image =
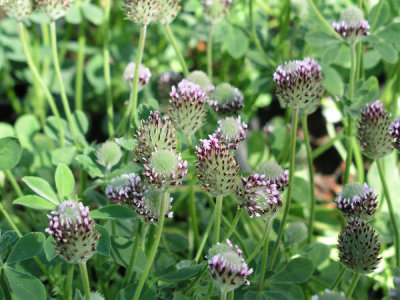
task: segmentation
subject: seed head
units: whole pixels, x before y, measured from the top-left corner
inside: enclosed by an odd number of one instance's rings
[[[370,26],[367,20],[365,20],[363,15],[360,9],[356,7],[347,8],[342,14],[340,21],[332,24],[333,29],[339,34],[344,37],[349,44],[354,43],[359,40],[361,36],[368,35],[369,33]]]
[[[253,273],[253,269],[249,269],[242,256],[242,252],[237,245],[233,246],[233,244],[227,239],[225,244],[218,243],[208,250],[208,269],[214,282],[220,289],[222,293],[225,293],[233,290],[239,287],[243,284],[249,285],[250,284],[247,277]]]
[[[123,0],[122,7],[126,15],[126,19],[138,24],[143,25],[147,25],[152,22],[158,19],[160,12],[160,6],[161,8],[160,0]]]
[[[202,71],[195,70],[197,71],[193,71],[187,76],[186,80],[199,85],[202,90],[207,93],[208,93],[214,90],[214,85],[212,85],[211,81],[207,75]]]
[[[140,65],[139,68],[139,76],[138,87],[138,91],[141,91],[149,81],[151,76],[151,73],[149,69],[142,65]],[[123,78],[125,82],[131,89],[134,81],[136,64],[134,62],[130,62],[125,69],[123,74]]]
[[[370,221],[373,217],[375,213],[377,206],[377,197],[373,192],[373,188],[368,186],[365,182],[363,186],[357,182],[353,182],[347,184],[344,188],[339,194],[338,198],[335,202],[338,209],[342,211],[346,219],[349,220],[353,218],[358,218],[366,222]]]
[[[171,23],[176,17],[181,7],[179,6],[180,0],[160,0],[160,13],[159,11],[158,21],[163,25],[167,25]]]
[[[322,84],[321,66],[315,61],[309,58],[305,58],[304,60],[296,60],[287,62],[283,65],[278,66],[274,75],[274,80],[277,86],[277,94],[286,106],[290,106],[301,109],[307,109],[314,106],[315,102],[319,102],[324,91]]]
[[[54,237],[56,241],[55,246],[56,252],[68,262],[73,264],[84,263],[93,256],[96,249],[96,244],[100,236],[99,232],[96,232],[94,220],[89,215],[89,207],[85,207],[81,201],[77,203],[69,200],[59,204],[57,211],[52,211],[48,217],[50,221],[49,226],[45,231]]]
[[[136,132],[135,137],[137,141],[134,151],[136,155],[136,159],[141,161],[144,159],[149,159],[151,155],[156,149],[161,150],[170,150],[175,151],[177,142],[175,136],[175,130],[167,116],[161,117],[159,112],[150,112],[149,118],[145,121],[142,120],[140,126]]]
[[[33,8],[33,4],[31,0],[2,0],[4,1],[0,2],[0,6],[4,9],[8,17],[9,17],[18,21],[21,21],[26,18],[31,14]]]
[[[390,135],[389,128],[391,124],[390,118],[392,114],[388,114],[379,100],[377,100],[371,104],[367,104],[365,110],[361,110],[361,116],[359,121],[357,135],[362,152],[367,156],[373,159],[379,159],[391,153],[393,149],[392,144],[392,136]]]
[[[392,137],[392,144],[399,152],[400,150],[400,122],[398,118],[396,118],[394,122],[392,122],[389,128],[389,132]]]
[[[381,257],[379,257],[381,245],[378,241],[378,236],[373,228],[358,219],[353,219],[344,226],[340,235],[339,235],[337,247],[339,251],[339,257],[342,264],[353,271],[359,273],[367,274],[375,270],[379,264]]]
[[[198,85],[183,79],[178,85],[178,87],[173,86],[169,97],[171,97],[168,108],[168,113],[174,125],[186,136],[191,135],[199,129],[205,121],[206,113],[205,103],[207,98],[206,93]]]
[[[264,180],[268,182],[266,183],[272,184],[276,184],[277,188],[281,193],[287,188],[289,179],[289,171],[287,170],[283,170],[277,163],[272,161],[262,163],[257,171],[257,173],[265,175]]]
[[[122,152],[119,146],[114,142],[109,141],[104,143],[98,148],[98,149],[96,153],[97,159],[100,164],[109,169],[117,164],[120,160],[122,156]]]
[[[237,115],[243,107],[243,100],[244,100],[243,96],[239,90],[228,83],[222,83],[216,86],[215,90],[209,93],[210,100],[208,101],[210,105],[217,114],[222,115]]]
[[[38,9],[42,12],[49,17],[49,19],[53,21],[58,19],[66,15],[67,12],[71,6],[73,2],[73,0],[34,0],[37,8]]]
[[[282,199],[276,185],[268,183],[265,179],[265,175],[253,174],[246,178],[242,177],[237,189],[237,193],[239,200],[239,208],[246,208],[251,219],[253,216],[262,217],[266,220],[274,217],[279,211],[282,206]]]
[[[198,160],[196,163],[197,175],[202,184],[202,188],[213,196],[224,196],[232,193],[236,189],[237,183],[237,178],[239,169],[234,158],[229,152],[225,145],[221,144],[216,137],[210,135],[208,140],[201,140],[201,146],[196,146],[196,155]]]
[[[214,135],[215,135],[222,144],[226,145],[227,149],[237,149],[239,143],[245,139],[247,130],[247,124],[241,122],[240,115],[236,118],[232,117],[226,117],[225,119],[217,121],[219,126]]]

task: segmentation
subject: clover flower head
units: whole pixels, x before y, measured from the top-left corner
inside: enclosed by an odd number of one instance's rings
[[[33,8],[33,4],[31,0],[2,0],[4,1],[0,2],[0,6],[3,7],[4,11],[6,12],[7,16],[18,21],[21,21],[28,17],[32,12]]]
[[[139,73],[138,90],[140,91],[146,86],[150,79],[151,75],[151,73],[149,69],[141,64],[139,67]],[[133,61],[126,66],[126,67],[124,71],[123,76],[124,81],[128,86],[132,88],[133,82],[134,82],[136,65]]]
[[[205,121],[206,111],[205,104],[207,97],[206,93],[201,89],[199,85],[183,79],[178,85],[178,87],[173,86],[170,95],[171,98],[169,104],[168,113],[174,125],[186,136],[191,135],[199,129]]]
[[[218,139],[222,143],[226,145],[227,149],[237,149],[239,143],[245,139],[247,130],[247,124],[241,122],[240,115],[236,118],[232,117],[227,117],[224,119],[218,121],[218,128],[214,134]]]
[[[254,173],[247,177],[242,177],[237,190],[237,194],[239,197],[239,208],[246,208],[251,219],[253,216],[262,217],[266,220],[272,218],[279,212],[282,205],[282,199],[277,186],[266,181],[266,176]]]
[[[322,67],[314,60],[306,57],[305,59],[286,62],[278,67],[273,75],[274,80],[277,86],[277,96],[283,101],[286,106],[291,106],[295,108],[308,110],[307,109],[315,106],[315,102],[319,102],[321,100],[324,90],[322,84]]]
[[[179,6],[180,0],[160,0],[160,9],[159,13],[158,20],[162,25],[167,25],[171,23],[176,17],[181,7]]]
[[[342,14],[339,22],[334,22],[332,25],[333,29],[339,34],[344,37],[349,44],[356,42],[362,36],[368,35],[369,33],[370,26],[367,20],[365,20],[363,15],[360,9],[356,7],[350,7],[345,10]]]
[[[93,256],[96,249],[97,242],[100,237],[100,233],[96,232],[94,220],[89,215],[89,207],[85,207],[81,202],[76,203],[76,202],[68,200],[59,204],[58,209],[52,212],[48,215],[49,221],[49,227],[44,230],[56,240],[55,245],[56,252],[69,263],[75,264],[84,263]]]
[[[200,146],[196,146],[196,156],[198,161],[196,163],[197,175],[202,184],[202,188],[213,196],[222,196],[230,194],[236,189],[239,168],[235,160],[228,150],[225,145],[220,143],[218,139],[211,134],[207,140],[203,139]]]
[[[122,7],[126,15],[126,19],[138,24],[143,25],[147,25],[152,22],[157,20],[159,16],[161,7],[160,0],[123,0]]]
[[[215,87],[214,86],[209,78],[206,73],[202,72],[204,71],[194,70],[196,71],[192,71],[187,77],[186,80],[199,85],[202,90],[207,93],[208,93],[214,90]]]
[[[36,4],[36,7],[42,12],[49,17],[49,19],[53,21],[58,19],[66,15],[67,12],[71,6],[73,2],[73,0],[34,0]]]
[[[262,163],[257,171],[257,173],[262,174],[265,176],[265,181],[266,181],[270,184],[275,184],[277,188],[281,193],[288,187],[289,177],[289,171],[287,170],[283,170],[277,163],[272,161],[270,161]]]
[[[161,117],[159,112],[155,111],[156,112],[150,112],[149,118],[146,120],[142,120],[140,126],[135,133],[135,137],[137,141],[136,146],[134,150],[137,160],[149,159],[151,155],[155,150],[175,150],[177,142],[175,136],[175,130],[171,122],[167,116]]]
[[[367,156],[373,159],[379,159],[391,153],[393,149],[392,142],[392,136],[390,135],[391,115],[387,113],[382,104],[378,99],[372,103],[366,105],[365,109],[361,111],[361,115],[358,126],[357,137],[363,153]]]
[[[357,182],[352,183],[348,183],[344,188],[339,194],[338,199],[335,201],[337,208],[343,212],[346,219],[359,218],[366,222],[370,221],[373,217],[376,211],[377,205],[377,196],[373,192],[373,188],[368,186],[365,182],[363,186]]]
[[[246,278],[253,273],[253,269],[249,269],[243,258],[241,249],[236,245],[234,246],[227,238],[226,243],[218,243],[208,250],[208,269],[214,282],[220,289],[222,293],[225,293],[233,290],[244,284],[249,285],[250,283]]]
[[[230,7],[232,6],[233,2],[232,0],[203,0],[202,2],[204,10],[204,14],[207,21],[211,23],[215,24],[219,22],[228,15]]]
[[[146,186],[142,185],[140,176],[135,175],[133,172],[129,174],[123,174],[115,178],[111,183],[107,185],[105,193],[108,198],[114,203],[120,205],[132,206],[137,206],[137,203],[141,201],[146,190]]]
[[[172,150],[160,150],[156,149],[151,155],[150,158],[143,158],[144,173],[143,174],[146,178],[149,183],[154,185],[158,188],[168,189],[169,186],[174,186],[182,184],[183,179],[187,173],[187,168],[188,164],[187,161],[182,161],[181,154],[177,154]]]
[[[220,115],[237,115],[243,107],[243,103],[244,99],[243,96],[239,90],[228,83],[222,83],[218,85],[213,91],[208,94],[210,99],[208,102],[215,112]]]
[[[154,186],[149,186],[142,195],[144,196],[137,202],[136,208],[136,212],[143,221],[147,223],[148,222],[158,223],[160,216],[161,205],[161,201],[167,201],[166,206],[165,218],[173,218],[173,212],[171,212],[172,207],[171,204],[174,199],[169,196],[165,199],[162,198],[162,191]]]
[[[365,274],[370,273],[376,269],[379,264],[381,259],[380,252],[381,245],[378,240],[378,236],[373,228],[363,221],[359,219],[352,219],[344,226],[340,235],[339,234],[337,249],[338,247],[340,261],[343,265],[355,272]]]
[[[392,144],[399,152],[400,150],[400,122],[398,118],[396,118],[391,124],[389,128],[389,132],[392,138]]]

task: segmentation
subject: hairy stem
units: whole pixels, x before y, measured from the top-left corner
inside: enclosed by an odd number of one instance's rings
[[[86,262],[84,263],[80,263],[79,266],[81,274],[84,291],[85,297],[86,300],[90,300],[90,286],[87,269]]]
[[[255,257],[264,245],[265,244],[265,240],[267,240],[269,235],[270,229],[270,219],[268,219],[265,224],[264,233],[256,248],[251,255],[247,258],[246,263],[249,264]]]
[[[350,299],[354,291],[355,287],[356,287],[360,277],[360,275],[359,273],[355,273],[353,277],[352,281],[346,293],[346,298],[349,299]]]
[[[187,65],[183,56],[176,42],[176,40],[172,31],[169,25],[167,24],[168,25],[164,25],[165,30],[167,34],[173,48],[177,56],[183,71],[185,77],[187,77],[189,73]]]
[[[221,196],[217,196],[216,201],[215,211],[216,219],[214,227],[214,243],[215,245],[218,241],[219,243],[220,235],[221,218],[222,212],[222,207],[223,197]]]
[[[143,226],[143,224],[141,221],[137,221],[139,222],[137,228],[134,244],[132,251],[130,260],[128,268],[126,272],[122,286],[123,288],[127,286],[131,281],[133,273],[133,270],[137,253],[137,252],[139,248],[141,238],[141,234]]]
[[[341,266],[341,270],[338,275],[336,279],[330,288],[330,290],[335,290],[336,288],[340,283],[346,271],[346,269],[342,264]]]
[[[212,23],[210,26],[208,39],[207,48],[207,73],[210,80],[213,81],[213,62],[212,57],[213,39],[214,26]]]
[[[202,239],[196,255],[195,260],[197,263],[199,260],[201,255],[207,240],[210,233],[215,220],[215,211],[214,211],[204,233],[203,232],[203,237]]]

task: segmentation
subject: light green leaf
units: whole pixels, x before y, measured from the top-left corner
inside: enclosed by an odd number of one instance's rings
[[[327,66],[323,66],[322,71],[323,69],[323,83],[326,89],[331,95],[335,96],[339,96],[343,94],[344,86],[343,80],[342,80],[340,75],[339,74],[334,68]]]
[[[30,176],[22,177],[22,181],[26,184],[27,184],[30,189],[40,196],[46,199],[52,203],[56,205],[59,204],[59,200],[58,200],[57,196],[48,182],[42,178]]]
[[[389,63],[393,64],[397,62],[398,60],[398,53],[394,47],[393,48],[392,44],[384,42],[380,42],[380,43],[375,44],[375,48],[381,56],[383,60]]]
[[[13,205],[20,205],[34,209],[39,210],[53,210],[57,207],[53,202],[49,202],[48,200],[38,196],[34,195],[27,195],[18,198],[13,201]]]
[[[82,10],[84,15],[87,20],[96,25],[101,25],[104,21],[104,15],[103,10],[99,7],[93,4],[89,3],[82,5]]]
[[[46,291],[44,286],[42,282],[38,279],[28,274],[20,272],[7,266],[4,269],[4,270],[11,289],[18,299],[41,300],[46,300]]]
[[[16,134],[24,148],[33,149],[32,142],[32,140],[34,136],[40,129],[40,124],[36,116],[30,114],[26,114],[18,118],[14,126],[15,128]]]
[[[108,256],[110,255],[111,241],[110,236],[108,232],[105,227],[96,224],[96,229],[100,234],[100,238],[97,245],[96,249],[96,253],[100,254],[104,256]]]
[[[74,177],[72,172],[69,167],[65,164],[59,164],[56,170],[55,177],[55,182],[58,194],[60,199],[64,199],[70,197],[72,194],[74,189],[75,183]]]
[[[82,154],[78,155],[77,155],[75,159],[81,168],[82,168],[87,171],[92,178],[99,177],[103,177],[104,175],[103,173],[98,166],[94,163],[92,159],[86,155]]]
[[[6,137],[0,139],[0,170],[6,170],[11,169],[15,166],[17,165],[20,160],[22,152],[21,145],[18,139],[13,137]]]
[[[11,230],[9,230],[0,235],[0,252],[4,251],[2,250],[13,244],[18,239],[18,235],[15,231]]]
[[[63,163],[67,165],[70,165],[76,154],[76,148],[74,147],[65,147],[63,148],[58,148],[51,153],[51,158],[52,164],[57,165],[61,163]]]
[[[48,236],[44,243],[43,244],[43,249],[45,253],[46,258],[49,262],[53,260],[57,255],[54,244],[56,242],[54,238],[52,236]]]
[[[15,136],[14,129],[10,124],[4,122],[0,122],[0,138],[9,137]]]
[[[235,59],[238,59],[242,57],[247,51],[248,50],[249,42],[247,35],[241,29],[232,26],[229,34],[225,35],[223,42],[224,49],[226,49],[229,54]]]
[[[124,219],[131,218],[135,217],[135,213],[130,209],[124,206],[118,205],[110,205],[105,207],[94,210],[89,213],[89,216],[96,219]]]
[[[42,248],[43,242],[45,241],[45,237],[43,233],[39,232],[33,232],[25,235],[18,241],[13,250],[10,254],[7,260],[7,264],[13,264],[19,261],[25,260],[31,258],[37,254]]]

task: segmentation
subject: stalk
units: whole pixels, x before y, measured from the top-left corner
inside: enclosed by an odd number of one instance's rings
[[[159,222],[154,242],[149,256],[146,265],[145,269],[142,275],[138,285],[136,288],[135,293],[133,298],[134,300],[138,300],[149,272],[154,260],[157,250],[160,241],[165,219],[166,204],[168,197],[168,192],[164,190],[161,196],[161,205]]]
[[[269,264],[269,269],[272,269],[274,262],[276,258],[279,247],[280,242],[284,233],[284,229],[287,219],[290,208],[293,183],[294,175],[294,165],[295,157],[296,139],[297,127],[299,111],[298,109],[294,109],[293,112],[292,121],[291,144],[290,148],[291,150],[290,155],[289,178],[289,183],[286,200],[284,214],[280,226],[278,234],[277,239],[274,246]]]
[[[81,148],[78,141],[77,130],[72,116],[67,97],[64,84],[62,78],[60,66],[59,62],[57,46],[56,27],[55,21],[51,21],[50,26],[51,43],[53,63],[60,90],[61,96],[62,101],[64,109],[71,132],[77,148]]]
[[[197,252],[195,259],[196,263],[199,261],[201,255],[207,240],[210,232],[214,223],[215,219],[215,210],[209,222],[203,235],[203,237]]]
[[[334,137],[327,142],[318,147],[312,151],[312,159],[315,159],[324,153],[332,147],[336,142],[341,140],[344,136],[344,135],[343,131],[339,133]]]
[[[169,25],[167,24],[165,25],[164,26],[165,30],[177,56],[180,63],[185,77],[187,77],[189,73],[188,68],[186,64],[185,60],[176,42],[176,40],[172,31]]]
[[[246,263],[247,264],[249,264],[255,257],[264,245],[266,240],[268,240],[268,238],[270,230],[270,219],[268,219],[265,224],[264,233],[256,248],[251,255],[247,258]]]
[[[90,287],[88,275],[87,269],[86,262],[84,263],[80,263],[79,266],[81,274],[83,286],[84,288],[85,298],[86,300],[90,300]]]
[[[225,235],[224,240],[229,239],[231,236],[233,232],[234,231],[235,231],[237,225],[240,218],[241,212],[243,210],[238,209],[235,216],[233,221],[227,234]]]
[[[32,57],[30,53],[26,39],[26,31],[22,22],[18,22],[19,35],[22,45],[27,62],[28,65],[39,85],[42,89],[48,102],[54,116],[56,117],[58,129],[60,136],[60,143],[61,147],[65,147],[65,141],[64,130],[62,125],[62,121],[56,105],[53,97],[50,92],[48,88],[41,77],[33,61]]]
[[[207,48],[207,73],[210,80],[213,81],[212,77],[213,75],[213,64],[212,57],[213,39],[214,25],[212,24],[211,23],[210,27],[208,39]]]
[[[5,170],[6,175],[8,178],[10,182],[13,187],[13,188],[18,196],[18,197],[22,197],[23,195],[23,193],[16,180],[14,176],[10,170]]]
[[[66,285],[65,286],[65,296],[66,300],[72,300],[72,287],[74,271],[74,265],[72,264],[68,264]]]
[[[139,225],[138,223],[135,239],[135,240],[131,256],[129,265],[125,275],[124,280],[122,286],[123,288],[127,286],[131,281],[133,273],[133,269],[138,249],[139,249],[140,242],[141,238],[141,234],[143,226],[143,223],[139,221]]]
[[[338,286],[342,279],[346,271],[346,269],[342,264],[341,266],[341,270],[336,279],[330,288],[330,290],[335,290],[337,286]]]
[[[216,201],[215,211],[216,219],[214,229],[214,244],[218,243],[219,242],[220,230],[221,223],[222,207],[223,197],[221,196],[217,196]]]
[[[346,298],[349,299],[350,299],[356,286],[357,286],[358,281],[360,277],[360,274],[359,273],[355,273],[350,286],[349,287],[349,288],[346,293]]]
[[[268,227],[268,232],[264,241],[264,245],[262,261],[261,266],[260,278],[258,290],[260,291],[262,289],[264,282],[264,277],[267,265],[268,249],[269,238],[268,237],[271,226]],[[270,222],[270,220],[267,221]]]
[[[195,198],[194,183],[192,178],[192,182],[190,188],[189,186],[190,191],[189,196],[189,202],[190,214],[192,223],[193,233],[194,233],[195,249],[199,244],[200,240],[198,227],[197,220],[196,210],[195,203]]]
[[[84,70],[85,50],[86,44],[85,27],[85,19],[82,15],[81,23],[79,24],[78,45],[77,68],[76,80],[75,85],[75,106],[76,110],[83,110],[83,84],[84,76],[83,78]],[[82,0],[78,0],[80,5],[82,2]]]

